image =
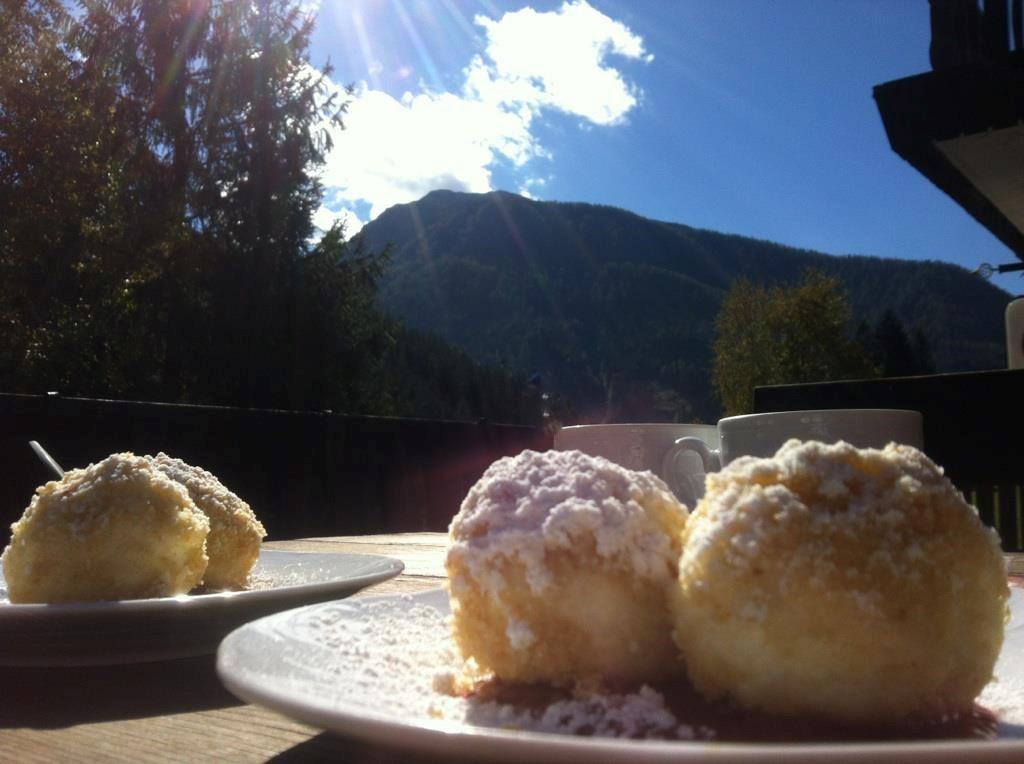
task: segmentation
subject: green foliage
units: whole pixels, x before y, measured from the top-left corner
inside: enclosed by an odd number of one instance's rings
[[[718,299],[716,291],[661,265],[593,257],[589,241],[575,235],[576,223],[549,214],[525,215],[516,197],[494,195],[511,200],[504,210],[515,225],[515,235],[496,204],[469,211],[456,203],[464,196],[439,191],[426,197],[422,219],[432,221],[420,239],[415,229],[389,212],[365,228],[373,245],[395,240],[396,247],[382,283],[381,304],[417,329],[438,334],[481,360],[525,375],[539,370],[555,416],[566,421],[679,421],[710,416],[711,401],[705,373],[708,349],[700,333],[708,331]],[[602,210],[587,218],[584,226],[599,235],[608,221]],[[680,322],[679,311],[702,314],[696,321]],[[428,245],[417,249],[416,240]]]
[[[374,304],[387,251],[348,241],[338,226],[315,242],[311,216],[323,197],[316,173],[330,144],[323,124],[340,123],[346,104],[343,94],[327,92],[324,73],[310,67],[307,54],[313,21],[297,0],[80,0],[74,8],[55,0],[10,0],[0,21],[0,390],[31,392],[53,389],[63,394],[385,414],[413,414],[407,392],[419,356],[446,357],[436,341],[406,333]],[[522,404],[526,384],[495,369],[484,369],[459,356],[451,386],[438,374],[417,377],[415,403],[444,416],[539,419],[539,409]]]
[[[393,207],[359,232],[370,247],[394,243],[380,286],[380,305],[409,325],[436,334],[473,356],[522,374],[542,373],[544,390],[561,406],[560,418],[567,424],[590,421],[715,421],[722,413],[711,382],[715,317],[732,282],[743,278],[767,288],[796,284],[809,267],[836,281],[847,298],[851,325],[864,320],[871,331],[887,308],[931,349],[933,368],[942,372],[992,368],[1003,364],[1002,314],[1010,295],[951,264],[862,257],[836,257],[766,242],[645,219],[621,209],[583,204],[540,202],[501,192],[480,195],[437,190],[415,203]],[[815,359],[795,358],[792,362],[812,367]]]
[[[845,295],[837,280],[810,270],[798,285],[791,287],[763,287],[743,279],[735,282],[724,299],[715,324],[713,383],[727,415],[753,412],[753,394],[755,386],[824,381],[871,376],[874,370],[863,348],[848,337],[849,312]]]
[[[43,385],[71,393],[262,405],[284,404],[279,354],[295,338],[278,319],[294,301],[312,229],[309,216],[321,193],[312,171],[324,155],[308,129],[318,120],[336,117],[338,107],[318,94],[321,76],[304,63],[311,23],[291,1],[163,3],[134,0],[84,0],[73,17],[42,3],[20,2],[21,24],[5,30],[5,72],[16,73],[0,82],[0,169],[4,192],[0,205],[0,267],[6,288],[3,304],[20,330],[9,342],[4,387],[37,390]]]
[[[520,375],[500,367],[480,365],[466,354],[434,336],[395,325],[396,339],[385,359],[385,378],[392,381],[392,404],[395,415],[424,418],[453,419],[480,419],[537,424],[542,420],[540,392],[526,384]]]
[[[891,309],[885,309],[873,329],[869,329],[865,321],[858,326],[857,339],[866,349],[883,377],[905,376],[934,373],[935,369],[930,347],[927,337],[920,327],[915,327],[912,333],[908,333],[905,326]]]
[[[102,180],[111,165],[102,154],[103,136],[95,110],[62,85],[79,72],[80,66],[68,52],[63,40],[71,20],[60,3],[44,1],[8,3],[0,17],[0,314],[4,331],[0,332],[0,361],[6,371],[19,364],[38,365],[48,347],[59,345],[53,336],[58,333],[71,339],[83,333],[79,317],[96,303],[94,266],[81,251],[102,234],[103,225],[94,212],[107,200]],[[60,205],[60,215],[52,214],[55,205]],[[83,287],[70,294],[73,283]],[[83,357],[93,351],[83,348]]]

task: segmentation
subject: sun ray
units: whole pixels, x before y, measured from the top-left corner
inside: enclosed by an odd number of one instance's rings
[[[204,19],[208,10],[208,4],[204,2],[190,4],[184,9],[188,19],[184,33],[169,61],[164,68],[163,72],[157,72],[159,79],[154,98],[154,110],[158,110],[163,107],[163,102],[175,81],[180,75],[184,61]]]
[[[364,16],[359,6],[355,5],[352,9],[351,14],[352,25],[355,31],[358,44],[368,76],[371,87],[376,90],[383,89],[379,71],[370,36],[367,32]]]
[[[494,193],[490,195],[508,231],[510,239],[515,245],[531,274],[536,274],[541,271],[528,243],[524,238],[519,228],[506,208],[501,193]],[[558,303],[554,297],[545,279],[535,278],[535,283],[542,294],[557,324],[558,329],[566,334],[566,342],[572,345],[579,345],[579,339],[573,336],[569,328],[569,324]]]
[[[479,35],[478,31],[457,6],[453,0],[440,0],[441,5],[458,28],[470,39],[476,39]]]
[[[427,80],[430,86],[435,91],[440,91],[443,87],[442,79],[431,55],[423,41],[416,27],[400,0],[393,0],[392,6],[402,25],[411,40],[427,76]]]
[[[424,265],[424,269],[428,275],[428,288],[432,288],[434,304],[445,307],[448,303],[444,296],[440,282],[435,260],[430,249],[424,225],[417,205],[413,204],[408,206],[413,225],[416,232],[416,250]],[[447,323],[448,317],[446,316],[442,324]]]

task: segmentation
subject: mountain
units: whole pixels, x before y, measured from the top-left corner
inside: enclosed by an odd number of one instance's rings
[[[470,353],[474,358],[537,378],[555,402],[569,407],[575,421],[687,419],[716,420],[720,410],[709,383],[714,320],[722,299],[733,280],[741,276],[763,284],[796,283],[810,266],[840,279],[849,296],[854,326],[862,320],[873,326],[888,308],[912,331],[919,328],[927,338],[938,372],[1004,367],[1003,314],[1010,295],[960,267],[944,263],[823,254],[759,240],[648,219],[622,209],[581,203],[541,202],[504,192],[477,194],[435,190],[415,203],[396,205],[365,226],[359,234],[371,248],[391,244],[391,262],[379,289],[380,306],[414,329],[432,333]]]

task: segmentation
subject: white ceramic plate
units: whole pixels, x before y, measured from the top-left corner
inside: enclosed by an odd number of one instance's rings
[[[42,666],[119,664],[212,654],[223,637],[241,624],[282,610],[344,597],[365,587],[398,575],[404,567],[400,561],[381,556],[339,553],[310,553],[263,550],[252,577],[253,585],[244,591],[188,595],[175,597],[58,605],[12,604],[7,598],[6,583],[0,571],[0,665]]]
[[[217,666],[221,679],[234,694],[320,728],[372,742],[424,753],[471,759],[539,761],[674,763],[713,759],[749,762],[826,760],[833,761],[1024,761],[1024,719],[1002,715],[997,740],[822,744],[734,744],[719,742],[637,741],[508,730],[509,721],[436,691],[433,679],[451,668],[454,657],[445,619],[449,612],[446,594],[439,589],[409,597],[378,597],[321,604],[269,616],[240,628],[228,636],[219,648]],[[1013,616],[997,672],[1002,679],[1000,697],[1013,708],[1024,707],[1024,592],[1015,588],[1011,600]]]

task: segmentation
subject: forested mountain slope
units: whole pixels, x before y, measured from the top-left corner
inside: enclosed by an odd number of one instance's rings
[[[523,374],[538,374],[545,390],[571,403],[575,418],[581,421],[693,418],[711,421],[720,413],[709,383],[714,318],[731,281],[741,276],[763,284],[794,283],[811,267],[840,278],[852,307],[851,331],[861,320],[873,324],[890,308],[910,332],[919,327],[927,337],[938,371],[1003,367],[1003,312],[1010,295],[960,267],[944,263],[827,255],[748,238],[647,219],[621,209],[577,203],[539,202],[501,191],[481,195],[436,190],[415,203],[392,206],[359,233],[372,248],[392,244],[391,260],[379,291],[380,305],[415,329],[435,333],[483,361],[496,362]]]

